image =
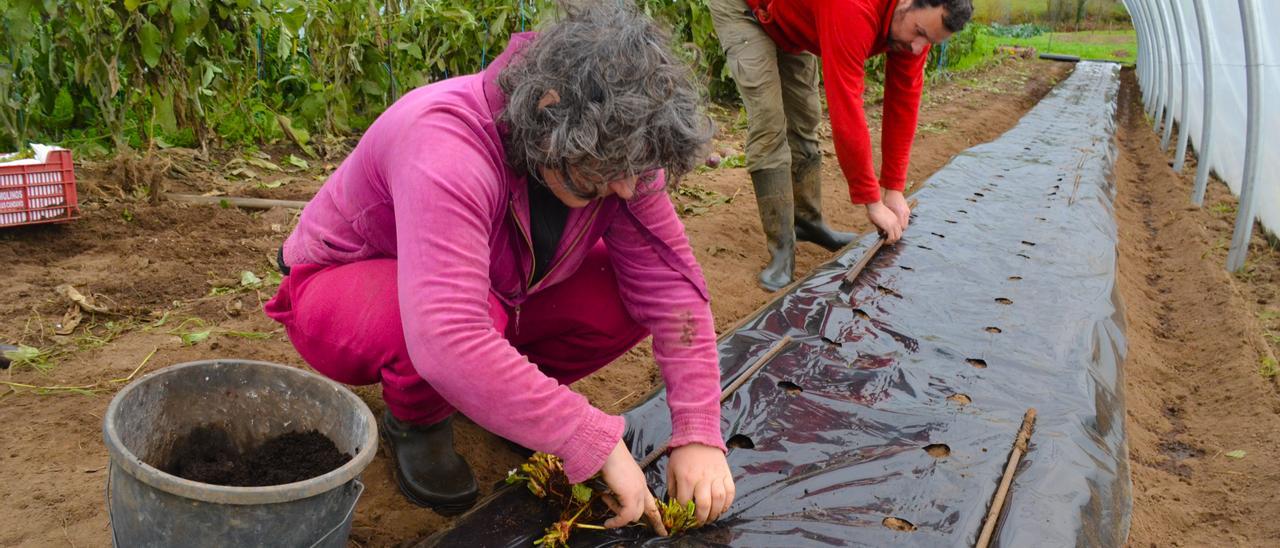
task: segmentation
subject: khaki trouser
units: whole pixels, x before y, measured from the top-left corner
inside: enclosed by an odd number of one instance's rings
[[[779,49],[754,18],[744,0],[710,0],[709,5],[714,26],[726,55],[731,74],[736,82],[748,115],[748,136],[746,146],[746,167],[751,172],[774,168],[789,168],[820,161],[821,157],[817,133],[817,128],[821,120],[821,106],[819,93],[818,60],[812,53],[790,54]]]

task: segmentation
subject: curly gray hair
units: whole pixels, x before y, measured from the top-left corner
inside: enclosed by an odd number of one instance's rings
[[[563,6],[565,17],[544,31],[501,72],[498,82],[508,101],[501,115],[508,161],[512,167],[536,175],[539,168],[558,169],[565,177],[567,191],[584,198],[592,198],[606,182],[665,169],[668,189],[700,163],[714,130],[710,117],[703,110],[703,93],[692,80],[690,70],[672,50],[669,35],[627,0],[616,0]],[[559,101],[543,107],[543,98],[549,91],[558,96]],[[580,180],[569,184],[568,168],[572,166]]]

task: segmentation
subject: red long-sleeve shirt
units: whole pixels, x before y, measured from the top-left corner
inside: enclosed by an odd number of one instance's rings
[[[882,166],[878,181],[872,157],[871,141],[863,107],[865,63],[868,58],[887,51],[890,24],[897,0],[746,0],[763,27],[780,49],[792,53],[806,51],[820,56],[837,157],[848,183],[851,200],[857,205],[880,201],[880,188],[904,190],[911,148],[915,133],[928,47],[918,55],[888,50],[887,55],[881,138]]]

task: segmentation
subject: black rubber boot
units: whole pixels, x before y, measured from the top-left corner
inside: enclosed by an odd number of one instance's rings
[[[507,439],[501,438],[507,447],[513,452],[525,459],[527,459],[533,455],[535,451],[517,443]]]
[[[794,209],[790,175],[784,167],[751,172],[751,176],[762,224],[771,258],[769,263],[759,275],[760,286],[769,291],[776,291],[791,283],[794,269],[794,251],[796,235],[794,228]]]
[[[394,418],[390,412],[384,412],[382,420],[381,436],[388,445],[395,462],[395,477],[400,490],[411,502],[431,509],[444,516],[458,515],[471,507],[478,497],[478,485],[470,467],[453,446],[452,416],[432,425],[416,425],[402,422]]]
[[[832,230],[823,220],[821,201],[821,155],[816,153],[802,161],[793,160],[792,175],[795,209],[795,236],[797,240],[811,242],[821,246],[830,251],[836,251],[850,244],[856,238],[853,233]]]

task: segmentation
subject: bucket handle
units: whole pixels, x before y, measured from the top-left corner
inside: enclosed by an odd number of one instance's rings
[[[311,548],[315,548],[323,543],[332,535],[337,531],[345,526],[352,518],[359,499],[366,488],[363,483],[357,477],[352,480],[356,492],[354,496],[350,507],[344,517],[331,529],[311,545]]]
[[[112,491],[111,486],[115,463],[109,460],[107,472],[107,480],[105,488],[105,495],[109,521],[108,528],[111,532],[112,547],[120,547],[114,526],[115,522],[113,513],[111,493]]]
[[[361,482],[359,478],[353,478],[352,482],[356,491],[349,509],[341,521],[311,545],[311,548],[314,548],[324,542],[332,535],[351,520],[358,502],[365,489],[365,485]],[[111,490],[112,476],[110,468],[114,466],[114,463],[109,463],[105,493],[106,502],[108,513],[109,525],[108,527],[111,531],[112,546],[115,547],[121,546],[116,535],[115,529],[113,525],[115,523],[111,501]]]

